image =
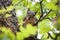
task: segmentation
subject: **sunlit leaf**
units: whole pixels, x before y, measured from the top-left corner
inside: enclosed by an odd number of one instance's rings
[[[54,10],[58,9],[57,8],[57,7],[54,3],[50,2],[52,3],[47,3],[46,6],[46,8]]]
[[[40,32],[41,33],[45,33],[49,31],[50,31],[53,26],[52,27],[52,22],[50,20],[46,19],[46,20],[41,21],[38,26],[39,26]]]

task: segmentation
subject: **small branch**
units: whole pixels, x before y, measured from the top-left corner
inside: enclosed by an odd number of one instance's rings
[[[40,19],[40,21],[41,21],[46,18],[46,16],[53,10],[50,10],[47,14]]]
[[[49,36],[52,38],[50,39],[55,39],[50,35],[52,34],[48,33],[48,37]]]
[[[48,17],[44,19],[49,19],[51,21],[53,20]]]
[[[52,40],[57,40],[58,36],[58,34],[56,34],[55,38]]]
[[[42,4],[43,0],[40,2],[41,14],[41,15],[39,19],[42,17],[43,17],[43,11]]]
[[[13,5],[15,6],[17,5],[22,1],[24,0],[20,0],[15,4]]]
[[[46,15],[41,17],[40,15],[40,17],[36,24],[35,25],[39,24],[37,23],[45,19],[46,17],[52,10],[50,10]]]
[[[44,20],[42,19],[46,19],[44,18],[53,10],[51,10],[44,16],[43,17],[44,13],[43,11],[42,4],[43,0],[40,2],[41,10],[41,15],[38,21],[38,22]]]
[[[59,1],[60,2],[59,0],[56,1],[58,2],[54,5],[60,5]]]
[[[59,35],[60,37],[60,33],[59,33],[54,34],[56,35],[54,39],[52,40],[57,40],[58,38]]]

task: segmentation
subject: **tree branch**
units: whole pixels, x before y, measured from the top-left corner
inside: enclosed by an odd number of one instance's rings
[[[56,34],[55,38],[52,40],[57,40],[58,36],[58,34]]]
[[[42,17],[43,17],[43,11],[42,4],[43,0],[40,2],[41,14],[41,15],[39,19]]]
[[[17,5],[22,1],[24,0],[20,0],[15,4],[13,5],[15,6]]]
[[[52,34],[48,33],[48,37],[49,36],[52,38],[50,39],[55,39],[50,35]]]
[[[42,4],[43,0],[40,2],[41,10],[41,15],[38,21],[38,22],[44,20],[42,19],[46,19],[44,18],[53,10],[51,10],[44,16],[43,17],[44,13],[43,11]]]
[[[41,18],[40,21],[41,21],[46,18],[46,16],[53,10],[51,10],[47,13],[46,14],[46,15]]]
[[[58,38],[59,35],[60,37],[60,33],[53,33],[56,35],[54,39],[52,40],[57,40]]]

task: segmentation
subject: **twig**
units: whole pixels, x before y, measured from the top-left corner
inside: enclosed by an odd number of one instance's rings
[[[46,18],[46,16],[53,10],[51,10],[47,13],[46,14],[46,15],[41,18],[40,21],[41,21]]]
[[[56,34],[55,38],[52,40],[57,40],[58,36],[58,34]]]
[[[48,37],[49,36],[52,38],[50,39],[55,39],[50,35],[52,34],[48,33]]]
[[[38,21],[38,22],[44,20],[42,19],[46,19],[44,18],[53,10],[51,10],[44,16],[43,17],[44,13],[43,11],[42,4],[43,0],[40,2],[41,10],[41,15]]]
[[[48,17],[44,19],[50,19],[48,20],[52,21],[52,19]]]
[[[60,36],[60,33],[56,33],[55,35],[56,35],[54,39],[52,40],[57,40],[58,36]]]
[[[41,15],[39,19],[39,21],[42,16],[43,18],[43,11],[42,4],[43,0],[40,2],[41,14]]]
[[[15,4],[13,5],[15,6],[17,5],[22,1],[24,0],[20,0]]]

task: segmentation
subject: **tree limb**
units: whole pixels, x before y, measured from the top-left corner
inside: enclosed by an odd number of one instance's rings
[[[41,21],[46,18],[46,16],[53,10],[51,10],[47,13],[46,14],[46,15],[42,17],[39,21]]]
[[[15,6],[17,5],[22,1],[24,0],[20,0],[15,4],[13,5]]]
[[[52,40],[57,40],[58,36],[58,34],[56,34],[55,38]]]
[[[43,0],[40,2],[41,14],[41,15],[39,19],[42,17],[43,17],[43,11],[42,4]]]
[[[50,39],[55,39],[50,35],[52,34],[48,33],[48,36],[52,38]]]

